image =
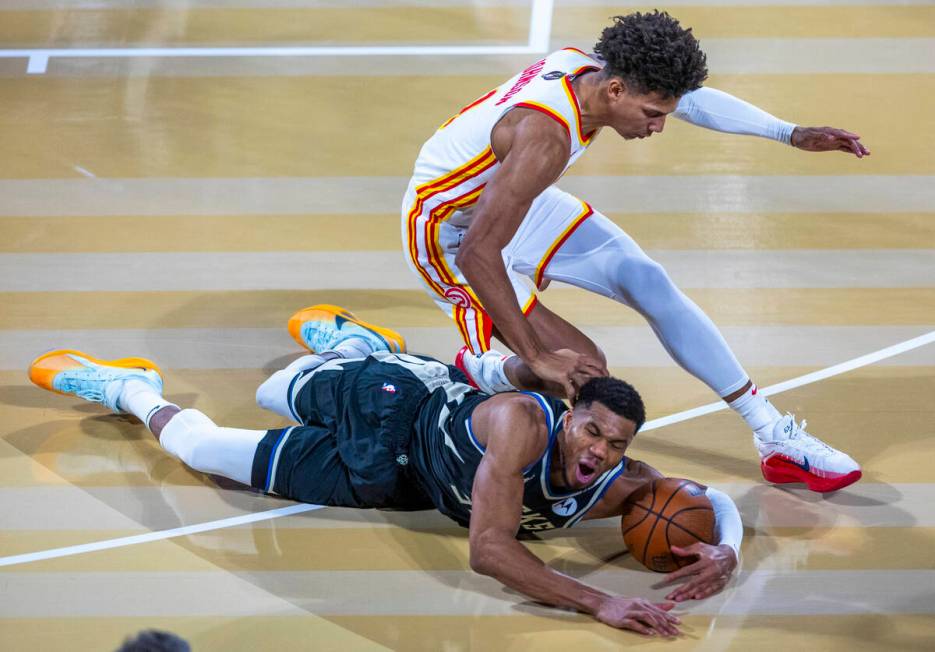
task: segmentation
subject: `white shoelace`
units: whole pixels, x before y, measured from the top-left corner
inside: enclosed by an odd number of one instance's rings
[[[793,429],[788,439],[795,440],[808,450],[824,454],[832,454],[837,451],[816,437],[812,436],[805,429],[808,422],[804,418],[800,425],[796,422],[795,415],[787,413],[787,416],[791,417],[792,421]]]

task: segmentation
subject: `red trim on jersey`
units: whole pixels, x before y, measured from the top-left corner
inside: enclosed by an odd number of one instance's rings
[[[561,125],[566,131],[570,139],[571,132],[568,124],[561,115],[548,107],[540,104],[529,102],[522,102],[514,105],[514,109],[518,107],[532,109],[550,117]]]

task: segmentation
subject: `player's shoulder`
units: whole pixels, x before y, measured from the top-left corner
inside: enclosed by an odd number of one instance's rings
[[[509,392],[491,396],[475,409],[472,417],[473,427],[478,438],[487,449],[502,450],[509,450],[516,453],[521,457],[541,454],[547,442],[556,418],[553,410],[541,395],[517,392]]]

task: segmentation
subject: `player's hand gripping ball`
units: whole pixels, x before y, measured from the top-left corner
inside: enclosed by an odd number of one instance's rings
[[[649,569],[658,572],[669,572],[691,563],[691,559],[678,557],[671,553],[671,546],[686,547],[699,541],[709,544],[714,543],[715,516],[711,503],[705,493],[705,487],[689,480],[676,478],[661,478],[645,484],[628,498],[621,525],[623,538],[631,554]]]

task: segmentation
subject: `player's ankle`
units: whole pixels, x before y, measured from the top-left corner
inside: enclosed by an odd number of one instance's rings
[[[758,390],[756,386],[752,385],[739,397],[728,403],[731,408],[740,415],[759,438],[769,440],[773,438],[773,426],[781,416],[779,412]]]

